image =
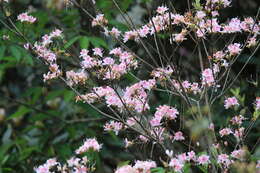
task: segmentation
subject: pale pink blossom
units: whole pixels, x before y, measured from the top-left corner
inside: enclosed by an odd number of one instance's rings
[[[170,160],[169,165],[171,167],[175,170],[173,171],[180,172],[181,172],[183,167],[184,167],[184,164],[182,162],[175,158],[174,158]]]
[[[239,106],[238,99],[237,101],[236,97],[230,97],[226,99],[225,98],[224,105],[225,109],[227,109],[234,106]]]
[[[103,56],[102,49],[100,48],[94,48],[93,50],[93,54],[101,57]]]
[[[204,154],[204,155],[199,156],[197,159],[198,164],[202,165],[210,163],[209,156]]]
[[[126,166],[119,167],[115,172],[116,173],[138,173],[136,169],[135,170],[132,166],[128,165],[124,165]]]
[[[120,31],[116,28],[114,26],[110,32],[111,35],[117,38],[120,36],[121,32],[122,31]]]
[[[95,138],[88,138],[90,139],[86,139],[83,145],[78,148],[75,152],[77,153],[75,154],[81,154],[86,152],[90,150],[99,151],[100,151],[100,150],[102,146],[103,145],[99,144]]]
[[[115,60],[110,57],[107,57],[103,59],[103,63],[101,64],[106,65],[113,65],[115,62]]]
[[[197,11],[196,16],[197,18],[202,19],[206,16],[205,12],[203,11]]]
[[[235,130],[234,135],[237,139],[241,139],[244,135],[245,128],[243,127],[240,128]]]
[[[114,131],[117,136],[119,132],[119,131],[123,129],[124,125],[120,122],[117,122],[112,120],[112,121],[109,122],[104,125],[104,131]]]
[[[176,141],[180,141],[185,140],[185,139],[182,132],[180,131],[179,131],[175,133],[174,136],[174,140]]]
[[[213,54],[213,58],[217,59],[215,60],[220,60],[224,58],[225,57],[225,53],[222,51],[217,51],[217,52]]]
[[[107,25],[108,22],[104,15],[105,14],[99,14],[95,17],[97,18],[94,18],[92,22],[92,26],[99,26],[103,27],[103,26]]]
[[[240,149],[238,150],[234,150],[231,154],[232,157],[238,159],[243,159],[243,158],[245,155],[245,150]]]
[[[215,82],[212,70],[209,68],[205,69],[202,73],[202,84],[205,85],[212,86]]]
[[[138,160],[133,167],[133,168],[137,170],[138,173],[151,173],[150,169],[153,168],[155,168],[157,166],[155,162],[153,161],[140,161]]]
[[[230,54],[231,55],[236,55],[240,53],[242,49],[241,48],[241,44],[237,43],[233,43],[235,44],[231,44],[227,47]]]
[[[29,16],[27,12],[24,13],[20,13],[22,14],[18,15],[18,17],[17,17],[19,21],[23,22],[34,23],[37,19],[34,17],[30,15]]]
[[[225,128],[221,130],[220,129],[219,133],[221,137],[229,135],[233,133],[231,129],[229,128]]]
[[[228,158],[230,157],[226,154],[222,154],[218,155],[217,163],[218,162],[219,164],[223,164],[226,168],[230,166],[230,165],[233,161]]]
[[[168,8],[164,6],[159,6],[156,11],[157,13],[162,14],[164,14],[167,10],[168,12]]]
[[[241,125],[243,120],[245,120],[245,117],[241,115],[237,115],[239,116],[235,116],[230,120],[233,125]]]

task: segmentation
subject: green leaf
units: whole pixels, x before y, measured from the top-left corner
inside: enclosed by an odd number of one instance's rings
[[[69,90],[65,90],[67,91],[64,91],[64,101],[68,102],[72,100],[75,96],[74,92]]]
[[[165,170],[163,168],[159,167],[157,168],[155,168],[151,169],[151,173],[165,173]]]
[[[64,91],[65,90],[57,90],[49,92],[47,96],[45,97],[45,101],[51,100],[59,96],[62,96]]]
[[[75,36],[77,37],[74,37],[65,44],[64,47],[66,50],[68,48],[72,45],[79,39],[80,39],[80,36]]]
[[[8,120],[15,118],[21,117],[30,112],[31,110],[28,108],[24,106],[20,106],[16,112],[9,117],[8,116]]]
[[[79,41],[80,43],[80,48],[83,49],[88,49],[89,45],[89,40],[87,36],[82,36]]]
[[[19,161],[25,160],[27,158],[33,153],[31,152],[38,151],[39,150],[37,146],[32,146],[34,147],[23,148],[25,149],[21,150],[20,157],[19,156]]]
[[[17,46],[12,45],[11,47],[10,45],[10,51],[13,57],[15,57],[18,62],[21,58],[21,54],[22,56],[20,49],[19,51],[19,47]]]
[[[0,48],[0,61],[4,56],[6,48],[6,46],[2,45]]]
[[[201,165],[198,166],[200,170],[204,173],[208,173],[207,168],[206,170],[205,166],[199,166]]]
[[[121,167],[129,164],[131,162],[129,161],[122,161],[124,162],[120,162],[118,165],[118,167]]]
[[[104,40],[98,37],[89,37],[90,42],[95,46],[93,47],[101,47],[108,48],[108,46]]]

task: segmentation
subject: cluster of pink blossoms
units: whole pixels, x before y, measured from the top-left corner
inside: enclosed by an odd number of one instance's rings
[[[85,84],[85,83],[88,78],[88,76],[86,72],[82,70],[83,71],[78,72],[75,72],[71,70],[72,71],[67,71],[66,73],[66,77],[69,85],[71,86],[79,84]]]
[[[60,72],[59,67],[56,62],[57,57],[55,53],[48,48],[51,43],[52,43],[54,38],[61,38],[62,36],[62,31],[58,29],[56,29],[48,35],[47,34],[42,37],[42,41],[38,43],[39,42],[35,42],[35,43],[32,49],[33,49],[38,56],[39,57],[43,59],[45,63],[49,65],[49,69],[50,71],[46,74],[43,75],[44,81],[45,81],[56,78],[61,75],[61,70]]]
[[[114,172],[117,173],[151,173],[151,169],[156,167],[157,166],[155,162],[153,161],[138,161],[140,160],[136,161],[136,162],[134,166],[127,165],[117,168],[118,169]]]
[[[202,84],[204,85],[211,86],[216,83],[215,82],[215,81],[214,77],[213,72],[210,68],[205,69],[202,73]]]
[[[114,131],[117,136],[119,132],[119,131],[124,128],[124,127],[123,123],[119,122],[111,121],[107,123],[104,125],[104,131]]]
[[[151,73],[151,76],[161,81],[166,80],[168,79],[166,78],[170,78],[170,77],[173,72],[173,71],[172,67],[168,65],[167,67],[163,68],[158,68],[154,69]]]
[[[239,106],[238,99],[237,101],[236,97],[230,97],[226,99],[225,98],[224,105],[225,109],[229,109],[230,107]]]
[[[34,23],[37,19],[34,17],[30,15],[29,16],[27,12],[24,13],[20,13],[22,14],[18,15],[17,19],[22,22]]]
[[[220,136],[222,137],[226,136],[231,135],[231,134],[235,136],[238,141],[244,136],[245,127],[241,127],[241,125],[246,118],[243,117],[245,116],[239,115],[238,116],[234,116],[230,121],[234,127],[233,129],[229,128],[224,128],[219,131]]]
[[[103,50],[100,48],[95,48],[93,49],[92,50],[92,56],[91,56],[89,51],[85,49],[81,50],[80,55],[80,56],[83,60],[81,63],[82,68],[85,69],[93,69],[93,71],[95,67],[96,73],[98,78],[106,80],[107,79],[113,80],[114,79],[118,79],[123,75],[127,73],[131,68],[136,68],[137,66],[137,62],[134,56],[130,53],[126,51],[124,51],[120,48],[116,48],[112,50],[111,50],[109,54],[114,56],[114,58],[110,57],[111,56],[105,57],[103,57]],[[115,63],[118,62],[120,63]]]
[[[237,18],[233,18],[229,20],[226,24],[222,24],[218,23],[218,19],[215,17],[219,15],[218,10],[221,8],[229,6],[230,1],[225,0],[218,0],[216,1],[208,0],[205,5],[204,9],[193,14],[193,17],[189,12],[183,15],[171,13],[168,8],[164,6],[157,7],[157,15],[153,17],[148,23],[142,26],[138,29],[127,31],[123,34],[123,41],[126,42],[130,40],[138,41],[142,38],[146,38],[148,35],[152,35],[156,32],[165,31],[171,27],[184,25],[186,29],[182,29],[181,33],[176,33],[172,35],[171,44],[173,41],[178,43],[187,39],[185,37],[190,29],[196,33],[198,37],[205,38],[205,34],[215,33],[219,33],[223,34],[228,33],[247,32],[251,32],[255,33],[252,38],[251,41],[255,39],[260,27],[258,22],[257,24],[251,17],[246,18],[242,21]],[[110,33],[118,38],[122,34],[118,29],[114,28],[110,31],[106,28],[107,22],[103,14],[99,14],[93,21],[93,26],[99,25],[105,29],[105,33]]]
[[[98,143],[96,139],[94,138],[89,138],[91,139],[86,139],[83,145],[78,148],[75,152],[77,153],[75,154],[81,154],[86,152],[90,150],[97,151],[99,151],[101,149],[102,145]]]
[[[39,166],[34,169],[36,173],[49,173],[54,172],[51,170],[57,170],[58,172],[65,173],[72,173],[70,172],[79,173],[85,173],[89,172],[91,168],[88,165],[89,161],[87,157],[85,156],[81,158],[77,157],[71,157],[68,161],[67,159],[67,163],[63,164],[62,164],[55,159],[55,158],[47,160],[44,164]],[[101,145],[93,138],[94,139],[87,139],[82,146],[75,151],[77,155],[78,154],[81,154],[90,150],[98,151],[101,149]]]
[[[104,97],[105,101],[108,106],[113,106],[117,107],[120,111],[127,109],[134,110],[139,113],[140,113],[150,108],[147,101],[148,97],[147,91],[150,91],[156,84],[155,80],[151,79],[146,81],[141,81],[131,86],[126,88],[124,92],[120,95],[112,88],[108,86],[104,87],[97,87],[93,88],[93,92],[83,95],[82,94],[78,100],[82,100],[91,103],[95,102],[95,101]]]
[[[209,158],[209,156],[204,154],[205,155],[197,156],[196,155],[194,151],[190,151],[190,152],[179,154],[175,157],[170,159],[169,166],[173,168],[173,170],[179,173],[182,172],[184,167],[185,163],[189,162],[193,162],[199,165],[203,164],[202,165],[210,163]],[[168,150],[168,156],[172,157],[172,155]]]
[[[160,126],[161,124],[162,119],[165,117],[166,119],[173,120],[177,118],[177,116],[179,113],[177,109],[166,105],[162,105],[156,108],[157,111],[155,113],[153,118],[150,122],[151,126]]]

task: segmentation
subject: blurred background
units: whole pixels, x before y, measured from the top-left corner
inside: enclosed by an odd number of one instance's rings
[[[43,83],[42,76],[47,70],[45,66],[23,48],[23,41],[8,30],[0,22],[0,173],[11,172],[23,173],[33,172],[34,166],[44,163],[47,158],[58,156],[61,161],[69,158],[86,137],[96,137],[103,145],[102,152],[96,156],[97,172],[104,173],[111,173],[117,165],[125,161],[131,161],[135,158],[141,159],[147,155],[151,146],[139,145],[135,146],[127,153],[121,135],[117,136],[112,133],[104,133],[103,128],[106,119],[86,104],[74,102],[75,94],[60,81],[54,81],[50,83]],[[26,26],[24,30],[30,39],[34,40],[56,28],[63,29],[67,42],[63,44],[65,48],[71,55],[79,55],[79,49],[96,47],[111,48],[116,44],[99,33],[97,28],[91,28],[91,19],[82,11],[83,7],[94,16],[98,12],[104,13],[110,23],[125,31],[127,27],[112,0],[97,0],[95,6],[93,0],[78,0],[80,7],[71,7],[69,3],[63,0],[9,0],[10,4],[1,5],[0,17],[1,21],[5,20],[4,14],[9,16],[17,26],[23,28],[22,24],[17,22],[17,14],[27,11],[38,19],[36,24]],[[153,9],[160,5],[166,3],[166,0],[120,0],[116,1],[125,13],[126,10],[134,23],[138,26],[148,21]],[[259,87],[260,57],[258,51],[254,60],[250,62],[248,70],[243,72],[240,79],[236,84],[243,94],[246,90],[245,100],[251,101],[260,94]],[[233,0],[232,7],[224,10],[222,14],[223,20],[227,17],[237,17],[255,16],[260,4],[260,0]],[[60,65],[69,69],[77,67],[78,61],[69,57],[62,57]],[[187,1],[173,1],[176,9],[181,13],[187,10]],[[238,72],[248,57],[246,53],[239,60],[238,64],[232,73]],[[253,129],[252,148],[259,133],[259,129]],[[182,47],[183,54],[189,56],[189,42]],[[225,112],[217,112],[218,121],[220,127],[224,116]],[[194,60],[187,58],[186,67],[192,69]],[[160,105],[163,101],[164,95],[161,99],[155,100],[156,105]],[[124,83],[131,82],[131,78],[125,78]],[[182,77],[192,78],[188,72]],[[138,52],[140,48],[132,47]]]

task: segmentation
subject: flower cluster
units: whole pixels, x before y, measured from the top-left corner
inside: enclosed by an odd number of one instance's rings
[[[155,113],[153,118],[150,122],[151,126],[157,126],[161,125],[161,122],[164,117],[167,119],[172,120],[176,119],[178,114],[179,114],[178,110],[175,108],[165,105],[162,105],[156,108],[157,111]]]
[[[90,150],[97,151],[99,151],[101,149],[102,145],[97,142],[95,138],[89,138],[91,139],[86,139],[83,145],[78,148],[75,152],[77,153],[75,154],[81,154]]]
[[[213,72],[210,68],[205,69],[202,73],[202,83],[203,85],[212,86],[215,82],[215,81],[214,77]]]
[[[85,69],[91,69],[96,70],[97,77],[104,80],[109,79],[109,80],[118,79],[123,75],[127,73],[132,67],[135,68],[137,67],[137,62],[134,56],[130,53],[126,51],[124,51],[120,48],[116,48],[110,51],[110,55],[114,55],[114,58],[110,57],[111,56],[105,57],[103,57],[103,50],[100,48],[94,48],[92,51],[92,57],[90,54],[89,50],[84,49],[80,51],[80,56],[83,60],[81,63],[82,68]]]
[[[138,161],[140,160],[136,161],[136,162],[134,166],[127,165],[117,168],[118,169],[114,172],[117,173],[151,173],[151,168],[155,168],[156,167],[156,163],[153,161]]]
[[[235,106],[239,106],[238,99],[237,101],[236,97],[230,97],[226,99],[225,98],[224,105],[225,109],[229,109],[231,107]]]
[[[150,96],[152,92],[155,96],[157,91],[165,91],[170,94],[182,97],[190,109],[181,113],[194,112],[194,120],[198,119],[199,114],[209,114],[209,110],[200,108],[206,103],[210,105],[213,101],[216,93],[212,92],[217,90],[220,76],[226,74],[221,71],[230,67],[246,46],[251,47],[257,45],[257,38],[259,34],[259,22],[249,17],[242,19],[236,17],[229,20],[224,23],[220,23],[217,17],[221,8],[228,7],[232,1],[226,0],[207,0],[201,6],[183,14],[174,13],[166,6],[157,7],[156,14],[149,22],[137,28],[123,32],[114,27],[110,27],[104,14],[99,14],[92,20],[92,26],[98,26],[104,29],[104,34],[112,36],[122,44],[132,40],[142,43],[142,39],[146,39],[150,36],[157,37],[157,34],[166,33],[166,38],[172,46],[179,45],[194,36],[198,44],[205,41],[208,35],[217,34],[221,35],[245,32],[251,34],[246,43],[231,42],[222,49],[214,49],[207,51],[208,45],[202,45],[206,52],[200,55],[207,55],[209,63],[201,62],[201,70],[198,76],[190,79],[183,79],[181,70],[169,62],[161,62],[161,67],[155,63],[156,68],[149,69],[152,79],[143,80],[136,77],[139,81],[128,86],[118,84],[124,75],[137,68],[139,57],[129,49],[118,47],[114,48],[108,52],[104,48],[96,47],[90,50],[84,49],[80,50],[81,69],[66,71],[66,82],[71,88],[78,84],[85,85],[90,77],[96,80],[98,85],[84,88],[88,93],[76,96],[76,101],[80,100],[93,106],[98,102],[103,102],[114,114],[107,117],[114,117],[104,125],[104,131],[113,131],[117,136],[120,131],[129,127],[139,133],[134,140],[125,139],[126,147],[131,146],[137,140],[142,143],[150,142],[161,145],[170,159],[166,161],[171,169],[177,172],[183,172],[186,163],[206,167],[217,163],[222,168],[228,168],[236,159],[243,160],[245,152],[240,145],[230,154],[222,153],[221,149],[213,153],[206,154],[202,152],[197,154],[193,151],[178,154],[168,150],[165,139],[169,139],[172,144],[179,143],[184,143],[190,138],[182,128],[175,130],[168,126],[178,118],[179,112],[177,108],[169,106],[164,103],[157,107],[152,117],[149,111],[151,104]],[[43,35],[41,42],[36,42],[33,46],[29,44],[24,45],[26,49],[32,49],[49,67],[49,72],[44,75],[44,81],[56,78],[62,74],[57,63],[57,56],[55,50],[51,49],[54,38],[61,38],[62,31],[57,29],[49,34]],[[54,159],[49,160],[44,164],[35,169],[37,173],[47,172],[56,166],[58,171],[89,172],[88,158],[71,157],[63,167]],[[230,125],[219,130],[216,138],[223,140],[229,135],[234,135],[239,145],[246,131],[243,122],[246,118],[241,115],[236,115],[230,121]],[[156,168],[156,163],[152,161],[137,161],[134,165],[127,165],[117,168],[114,173],[150,173],[152,168]],[[100,151],[102,146],[94,138],[86,140],[75,152],[78,156],[89,151]],[[224,104],[225,110],[240,105],[236,97],[225,98]],[[34,23],[36,19],[24,12],[17,18],[22,22]],[[260,111],[260,99],[257,97],[254,104],[256,111]],[[211,133],[215,133],[213,122],[210,122],[209,128]],[[220,142],[212,145],[215,149],[220,149]],[[227,146],[229,142],[225,141],[223,145]],[[167,104],[172,105],[171,98]],[[205,121],[212,120],[205,117]],[[209,157],[214,154],[214,158]],[[209,148],[205,148],[210,152]]]
[[[42,37],[42,41],[38,43],[36,41],[32,49],[34,50],[34,51],[38,56],[39,57],[43,59],[45,63],[46,63],[49,65],[49,69],[50,71],[46,74],[43,75],[44,81],[45,81],[56,78],[62,74],[61,70],[59,70],[59,67],[56,62],[57,58],[56,54],[47,47],[52,43],[54,38],[61,38],[62,36],[62,31],[58,29],[56,29],[48,35],[47,34]]]
[[[74,157],[74,156],[72,157],[66,161],[68,163],[62,164],[59,162],[57,162],[56,158],[51,159],[47,160],[44,164],[39,166],[34,169],[36,173],[49,173],[53,171],[51,170],[55,170],[61,173],[68,173],[72,172],[79,173],[86,173],[92,170],[89,164],[89,159],[85,156],[81,158],[79,157]],[[84,143],[80,148],[76,150],[76,154],[80,154],[88,151],[91,149],[95,151],[99,151],[101,149],[101,145],[94,139],[87,139]]]
[[[104,131],[114,131],[117,136],[119,132],[122,128],[123,130],[124,125],[122,123],[113,121],[111,121],[109,122],[104,125]]]
[[[22,14],[18,15],[17,19],[22,22],[34,23],[37,19],[34,17],[30,15],[29,16],[27,12],[24,13],[20,13]]]

